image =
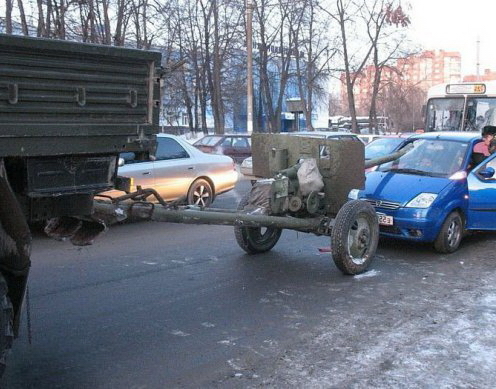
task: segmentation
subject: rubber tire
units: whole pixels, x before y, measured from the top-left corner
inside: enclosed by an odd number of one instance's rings
[[[283,229],[268,227],[262,236],[260,227],[246,227],[234,226],[234,231],[236,240],[239,246],[248,254],[256,254],[266,252],[273,248],[280,238]],[[248,204],[249,194],[245,194],[239,203],[237,209],[242,211],[247,204]]]
[[[13,307],[7,293],[8,289],[7,284],[3,276],[0,273],[0,301],[1,305],[0,310],[0,376],[1,378],[5,370],[7,356],[11,350],[14,336],[13,329]]]
[[[335,264],[345,275],[355,275],[366,271],[373,259],[377,248],[379,237],[379,229],[377,217],[375,210],[371,205],[364,201],[360,200],[353,200],[344,204],[336,216],[331,233],[331,252]],[[358,250],[363,251],[359,257],[355,257],[351,251]],[[354,230],[358,231],[359,236],[354,239],[350,234]],[[358,247],[350,247],[358,243]]]
[[[214,193],[210,183],[203,179],[198,179],[193,182],[188,192],[187,199],[188,205],[198,205],[203,207],[207,207],[211,205],[213,201],[214,197]]]
[[[461,217],[459,212],[453,211],[447,216],[435,241],[434,242],[434,247],[437,252],[442,253],[451,253],[457,250],[459,246],[463,236],[464,230],[462,217]],[[454,234],[457,236],[450,236]]]

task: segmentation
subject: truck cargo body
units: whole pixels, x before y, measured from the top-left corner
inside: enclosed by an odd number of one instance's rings
[[[0,34],[0,157],[4,159],[10,183],[19,198],[29,219],[33,220],[62,215],[66,208],[72,214],[80,212],[86,213],[92,205],[92,194],[112,188],[115,184],[118,153],[127,151],[146,152],[151,148],[157,128],[160,104],[160,79],[161,54],[156,52],[64,41],[30,38]],[[80,204],[81,211],[70,205],[75,202]]]
[[[32,39],[14,36],[0,35],[0,157],[11,156],[38,156],[76,154],[118,153],[124,151],[141,151],[147,146],[148,137],[156,133],[160,104],[158,76],[156,70],[160,67],[161,53],[63,41]]]

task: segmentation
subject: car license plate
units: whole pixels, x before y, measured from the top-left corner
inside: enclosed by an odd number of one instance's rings
[[[377,216],[379,225],[382,225],[389,226],[393,225],[393,218],[394,217],[383,214],[378,213]]]

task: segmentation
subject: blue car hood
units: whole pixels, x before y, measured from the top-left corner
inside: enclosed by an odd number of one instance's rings
[[[368,198],[385,200],[395,202],[404,205],[420,193],[426,192],[439,194],[445,187],[449,185],[452,181],[447,178],[443,178],[399,173],[374,171],[367,174],[366,179],[365,187],[360,198],[364,195]]]

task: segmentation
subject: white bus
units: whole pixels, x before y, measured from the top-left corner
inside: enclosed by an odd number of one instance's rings
[[[342,128],[350,130],[352,126],[352,121],[351,117],[344,117],[333,117],[336,118],[330,127],[336,129]],[[364,134],[368,134],[370,130],[370,120],[369,116],[357,116],[356,118],[359,132]],[[386,116],[377,116],[377,128],[380,134],[385,133],[390,130],[391,126],[390,119]]]
[[[487,81],[483,82],[447,83],[434,86],[429,89],[425,115],[425,131],[480,131],[486,125],[496,125],[496,81]]]

